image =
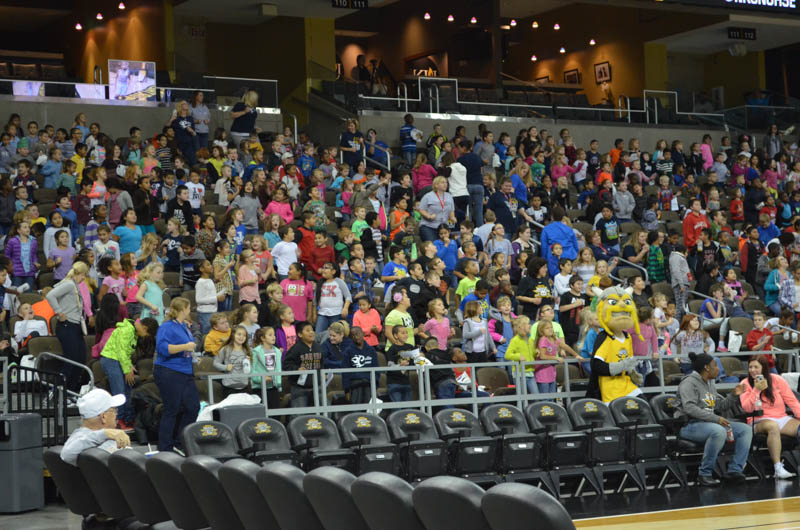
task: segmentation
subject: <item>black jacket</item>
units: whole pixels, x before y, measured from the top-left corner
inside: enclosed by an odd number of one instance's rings
[[[177,217],[186,228],[189,233],[193,234],[195,233],[195,229],[193,221],[193,214],[190,202],[186,201],[181,205],[178,204],[178,198],[176,197],[167,202],[165,219],[169,220],[173,217]]]
[[[298,342],[287,352],[282,365],[285,371],[293,371],[298,370],[302,367],[309,372],[303,384],[299,384],[298,379],[302,376],[289,376],[292,385],[307,389],[313,388],[313,377],[309,371],[314,370],[319,371],[322,367],[323,356],[320,344],[315,341],[310,347],[299,339]]]

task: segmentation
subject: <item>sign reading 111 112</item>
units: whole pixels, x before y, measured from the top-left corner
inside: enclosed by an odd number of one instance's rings
[[[364,9],[368,8],[368,0],[332,0],[332,7],[336,8],[355,9]]]

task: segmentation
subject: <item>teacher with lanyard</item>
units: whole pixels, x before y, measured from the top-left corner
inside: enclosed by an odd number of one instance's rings
[[[456,221],[455,212],[455,206],[452,196],[447,191],[448,183],[446,177],[440,176],[434,179],[432,185],[432,190],[423,196],[417,206],[417,210],[422,217],[419,226],[419,230],[420,236],[423,241],[432,241],[437,239],[438,235],[438,227],[442,224],[450,224],[455,225]]]
[[[46,298],[58,319],[56,326],[55,333],[61,345],[64,357],[76,363],[85,364],[86,358],[86,347],[84,339],[86,325],[84,320],[83,303],[79,290],[79,286],[84,280],[88,271],[87,265],[81,262],[75,262],[64,279],[60,282],[47,294]],[[60,372],[64,376],[67,389],[76,393],[80,388],[82,370],[70,363],[63,363]]]
[[[200,406],[198,393],[194,381],[192,355],[196,346],[189,328],[190,301],[185,298],[179,297],[172,300],[164,322],[159,328],[156,337],[156,358],[154,364],[154,379],[162,398],[163,408],[159,429],[158,451],[169,451],[181,444],[177,436],[187,425],[196,421]]]

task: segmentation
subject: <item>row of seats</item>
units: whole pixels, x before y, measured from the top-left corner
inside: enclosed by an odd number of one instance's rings
[[[235,436],[232,428],[220,422],[197,422],[187,427],[181,434],[187,454],[212,456],[223,461],[243,456],[257,463],[276,461],[301,465],[306,471],[325,466],[341,467],[357,474],[378,471],[401,475],[411,482],[448,473],[482,484],[495,484],[501,482],[530,482],[542,485],[556,496],[561,496],[562,483],[569,477],[583,478],[599,494],[604,493],[609,475],[621,475],[620,487],[629,477],[640,490],[647,487],[647,470],[658,468],[664,471],[660,487],[669,472],[679,484],[685,484],[685,474],[667,458],[667,430],[656,419],[647,400],[626,397],[615,400],[608,406],[596,399],[574,400],[566,409],[555,402],[535,402],[522,410],[510,404],[484,406],[479,417],[464,409],[442,409],[432,417],[418,410],[404,409],[389,414],[386,421],[376,415],[358,412],[344,415],[337,424],[325,416],[305,415],[290,420],[286,428],[277,420],[262,418],[247,419],[238,425]]]
[[[530,528],[531,521],[538,521],[551,530],[571,530],[575,528],[568,513],[559,502],[538,488],[523,484],[500,484],[486,491],[468,480],[444,476],[430,478],[413,488],[409,483],[393,475],[377,472],[368,473],[358,478],[344,470],[328,466],[306,473],[291,465],[275,462],[263,467],[241,458],[224,463],[205,455],[182,457],[172,452],[162,452],[149,457],[133,450],[122,450],[111,454],[99,449],[90,449],[80,454],[77,468],[61,460],[58,448],[52,448],[45,452],[45,462],[69,509],[87,519],[101,512],[125,525],[137,522],[150,525],[170,521],[177,528],[191,530],[203,528],[234,530],[447,530],[519,530]]]

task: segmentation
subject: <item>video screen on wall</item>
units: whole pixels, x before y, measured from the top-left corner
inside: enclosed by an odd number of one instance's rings
[[[152,62],[117,60],[108,60],[109,82],[109,99],[136,101],[156,101],[156,64]]]
[[[12,84],[12,91],[14,96],[44,96],[44,83],[35,81],[14,81]]]
[[[78,97],[82,99],[106,99],[106,89],[105,85],[97,84],[87,84],[75,83],[75,89]]]

